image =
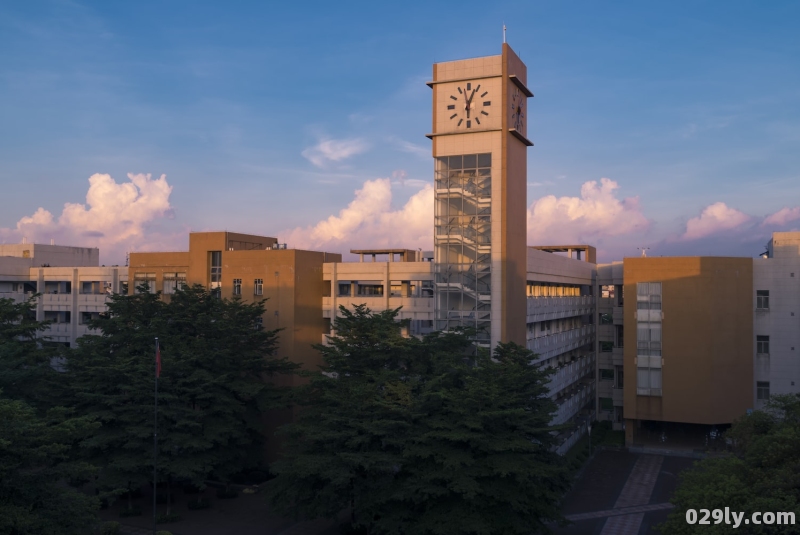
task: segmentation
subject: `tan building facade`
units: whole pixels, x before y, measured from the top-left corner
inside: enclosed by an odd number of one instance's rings
[[[249,302],[268,299],[262,325],[267,329],[280,329],[278,356],[285,356],[309,369],[313,369],[321,362],[319,353],[311,345],[321,343],[323,334],[327,332],[327,324],[322,315],[323,277],[323,266],[325,262],[341,261],[341,254],[287,249],[274,238],[226,232],[199,232],[190,234],[188,251],[174,252],[131,253],[129,267],[130,292],[134,292],[143,282],[151,292],[162,291],[166,299],[178,288],[184,285],[200,284],[223,298],[238,296]]]
[[[527,98],[534,96],[527,88],[527,68],[507,44],[503,44],[501,55],[433,64],[433,81],[427,83],[433,90],[432,152],[435,162],[435,231],[434,235],[435,311],[435,329],[441,330],[470,325],[478,330],[477,344],[491,347],[504,340],[525,344],[525,306],[527,147],[533,145],[527,138]]]
[[[624,316],[624,413],[627,443],[635,444],[642,421],[673,422],[710,425],[729,424],[753,407],[753,259],[717,257],[664,257],[658,258],[625,258],[623,270]]]

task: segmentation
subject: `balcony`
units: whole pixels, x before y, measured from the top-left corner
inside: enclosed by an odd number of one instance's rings
[[[48,305],[63,305],[72,303],[72,297],[73,297],[71,293],[61,293],[57,294],[44,294],[41,296],[43,304]]]
[[[43,332],[44,336],[53,335],[58,335],[71,334],[71,323],[55,323],[49,325]]]
[[[534,338],[528,332],[527,348],[537,354],[540,359],[545,359],[553,357],[570,350],[594,343],[595,325],[585,325],[584,326],[559,333],[551,334]]]
[[[555,395],[578,381],[588,376],[594,378],[595,360],[593,356],[585,356],[560,367],[556,371],[551,377],[548,386],[551,395]]]
[[[404,317],[410,317],[412,313],[416,319],[433,319],[433,313],[434,299],[431,297],[388,297],[388,307],[386,297],[360,297],[342,296],[344,297],[322,297],[323,318],[333,318],[333,304],[335,298],[336,306],[344,306],[350,310],[355,305],[366,304],[368,308],[374,311],[382,311],[388,308],[394,309],[402,307],[401,314]],[[417,317],[417,315],[426,315],[426,317]]]
[[[105,293],[91,294],[84,294],[82,293],[78,295],[78,305],[100,306],[105,307],[110,300],[110,295]]]
[[[555,319],[591,314],[594,312],[595,300],[594,296],[569,296],[565,297],[549,296],[540,296],[536,297],[527,297],[527,322],[530,323]]]
[[[572,395],[556,400],[558,408],[550,425],[560,425],[567,422],[579,413],[590,401],[594,404],[594,382],[587,382],[580,384],[578,390]]]

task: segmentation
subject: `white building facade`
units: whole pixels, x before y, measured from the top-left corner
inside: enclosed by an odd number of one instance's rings
[[[16,244],[11,245],[0,245],[0,297],[22,302],[36,294],[41,294],[36,303],[36,317],[38,321],[51,321],[50,325],[42,334],[50,342],[74,347],[76,339],[89,332],[88,322],[106,310],[106,304],[112,294],[127,293],[128,267],[110,266],[99,266],[99,249],[35,244]]]

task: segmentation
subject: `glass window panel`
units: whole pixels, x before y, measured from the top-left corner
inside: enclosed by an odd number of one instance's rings
[[[650,377],[649,372],[651,371],[647,368],[637,368],[637,388],[650,388],[650,384],[649,381]]]
[[[649,372],[650,388],[657,389],[662,389],[662,369],[650,369]]]

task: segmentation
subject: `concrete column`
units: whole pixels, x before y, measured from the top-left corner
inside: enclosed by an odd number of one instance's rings
[[[389,310],[389,301],[391,292],[390,273],[390,262],[386,262],[384,268],[384,289],[385,309]]]
[[[70,335],[70,347],[74,347],[75,341],[77,338],[77,330],[79,310],[78,300],[80,288],[79,285],[79,271],[76,267],[73,271],[72,279],[71,310]]]
[[[44,275],[43,268],[39,268],[37,276],[37,293],[44,295]],[[37,321],[44,321],[44,313],[43,302],[44,298],[40,297],[37,301]]]
[[[331,301],[332,307],[331,322],[333,323],[336,317],[337,317],[338,305],[337,301],[339,288],[338,287],[338,277],[337,264],[335,261],[332,265],[331,288]]]

